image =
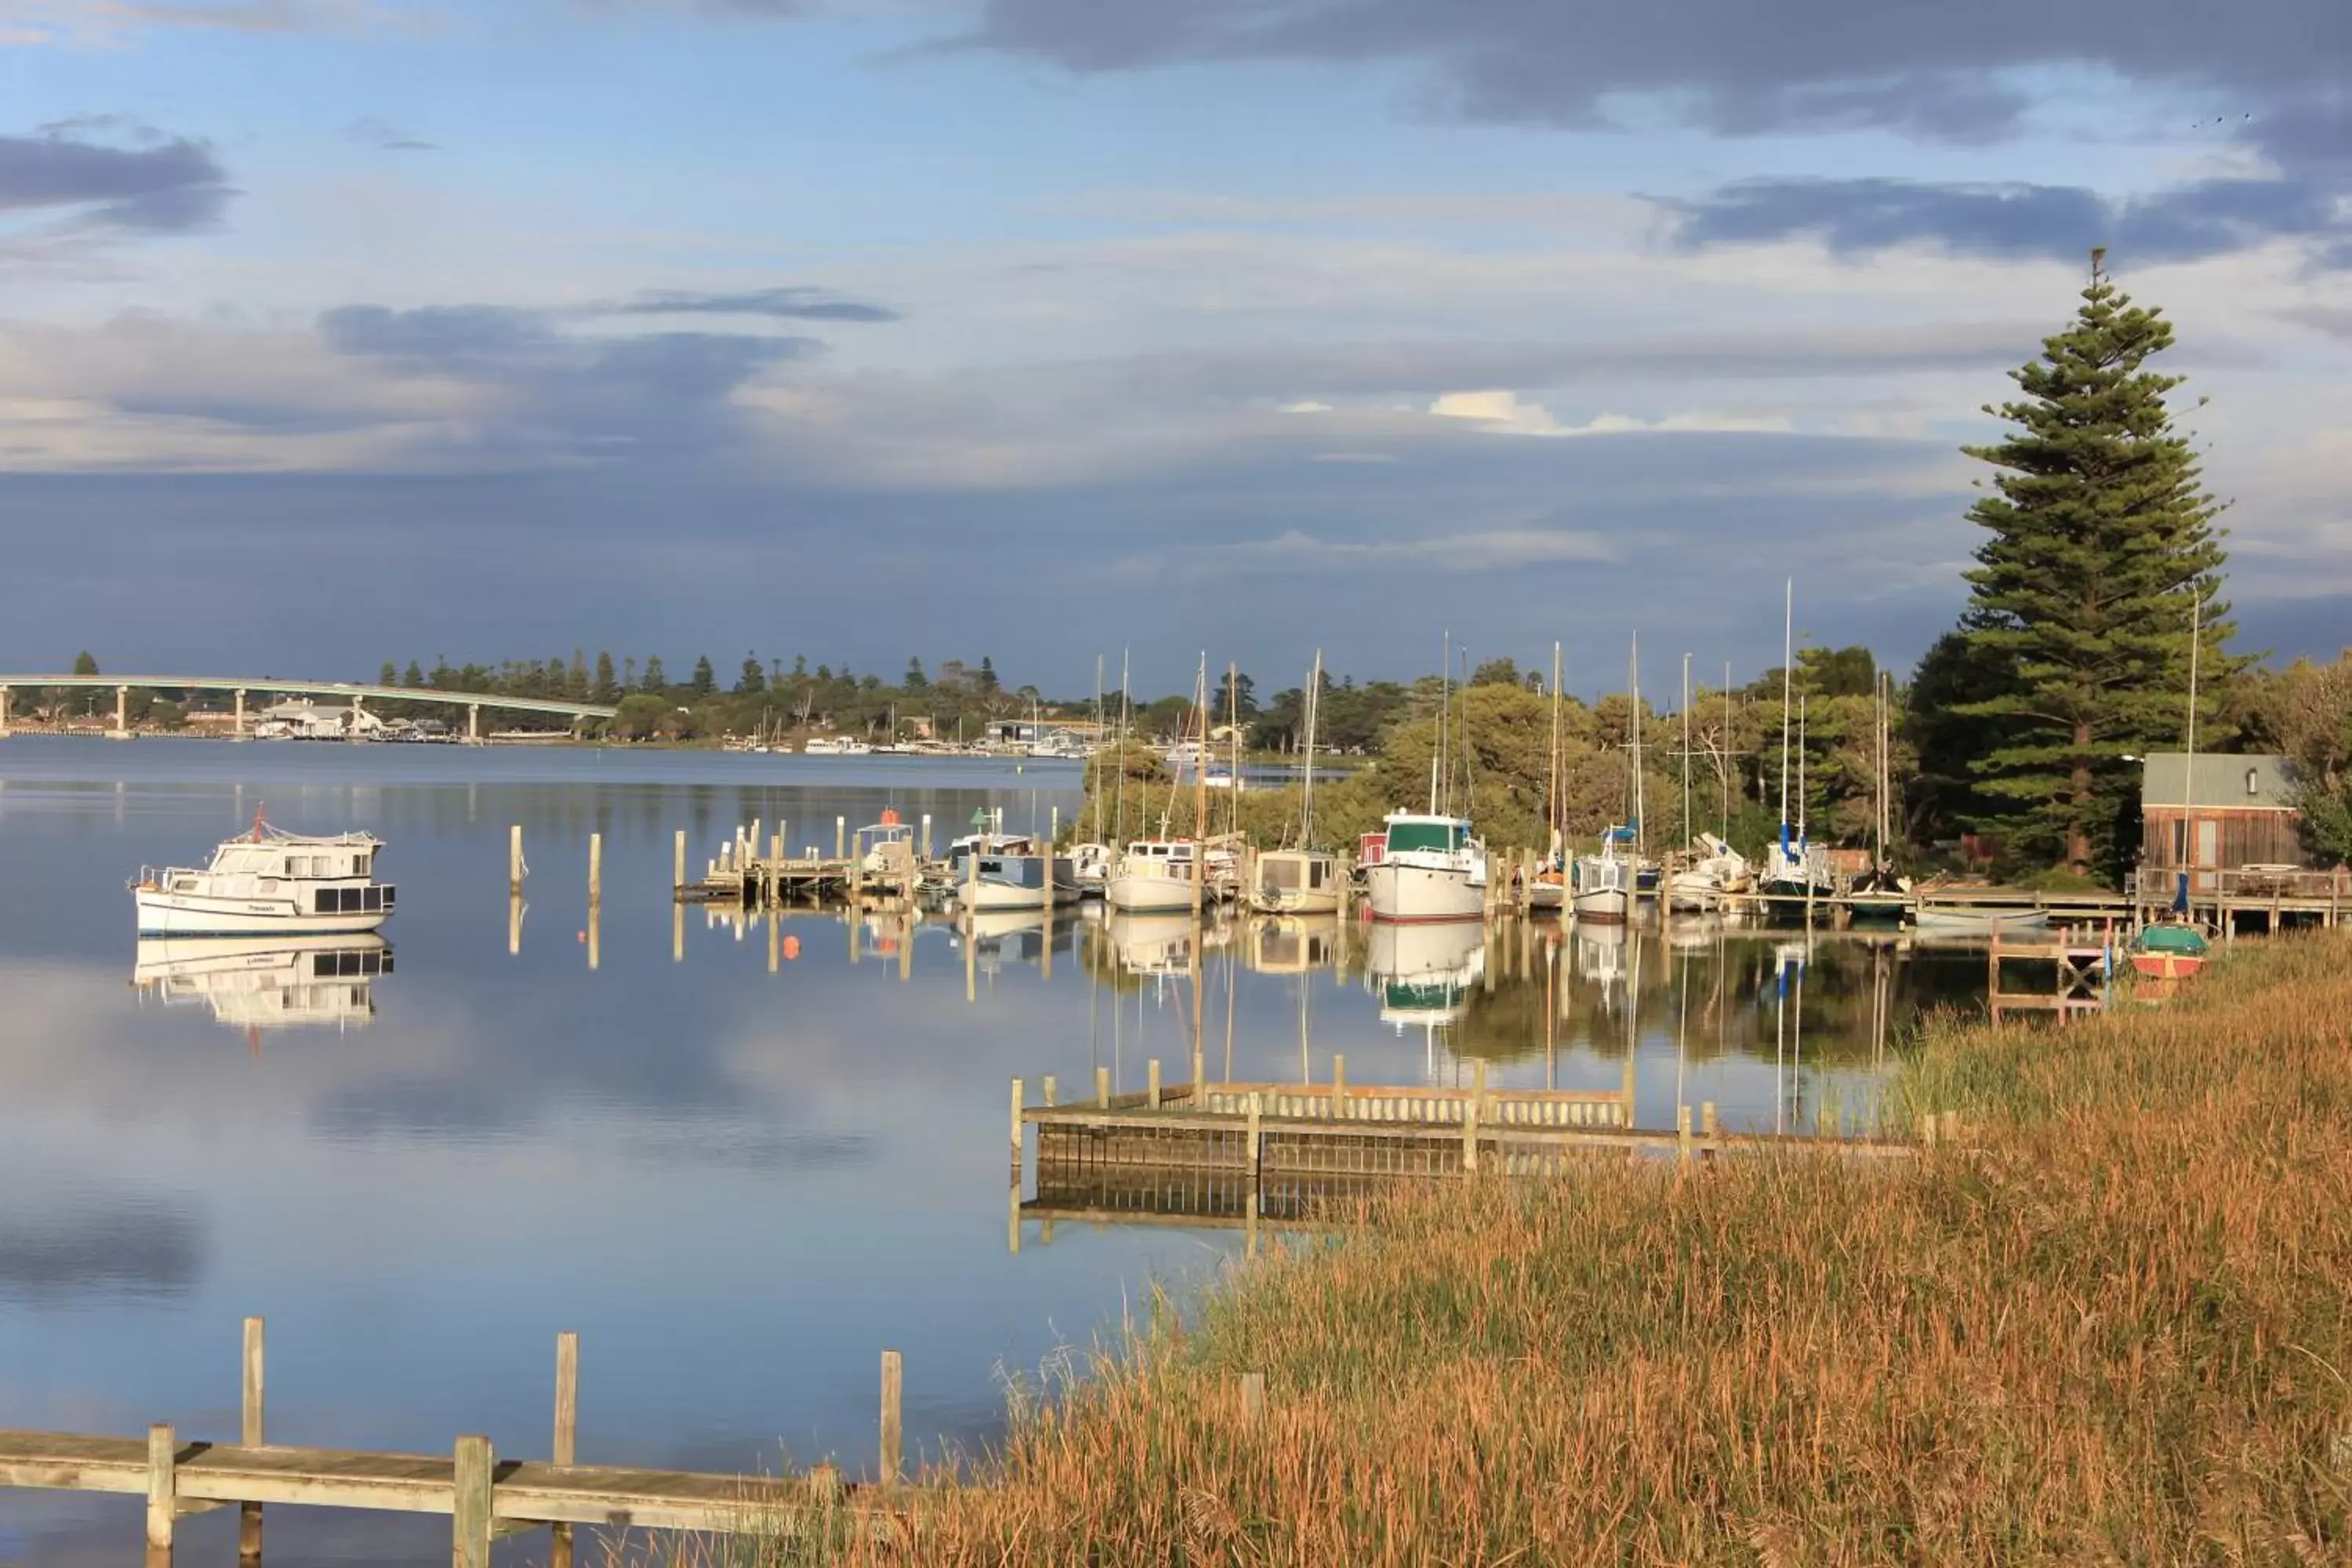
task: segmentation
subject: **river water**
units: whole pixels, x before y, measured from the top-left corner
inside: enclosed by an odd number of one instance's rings
[[[1493,1085],[1621,1089],[1631,1079],[1639,1125],[1672,1127],[1679,1104],[1716,1101],[1727,1127],[1801,1127],[1867,1115],[1893,1045],[1918,1010],[1980,994],[1982,959],[1834,937],[1741,932],[1373,931],[1224,924],[1207,934],[1196,992],[1182,940],[1098,916],[1000,919],[971,943],[950,921],[792,916],[772,973],[767,927],[670,901],[671,835],[687,829],[696,868],[742,822],[831,850],[835,823],[931,816],[940,843],[986,806],[1020,828],[1077,810],[1076,764],[921,760],[16,737],[0,742],[0,1427],[132,1434],[163,1419],[191,1436],[235,1437],[240,1320],[268,1318],[269,1437],[284,1443],[445,1453],[457,1432],[488,1432],[502,1457],[547,1452],[556,1331],[580,1331],[582,1462],[737,1471],[834,1456],[853,1474],[871,1468],[880,1350],[904,1353],[908,1441],[926,1452],[984,1442],[1002,1422],[1004,1379],[1110,1332],[1158,1282],[1189,1289],[1236,1253],[1230,1229],[1067,1225],[1008,1247],[1005,1125],[1009,1079],[1141,1088],[1150,1058],[1185,1077],[1197,1027],[1213,1078],[1324,1079],[1340,1052],[1350,1084],[1461,1082],[1484,1060]],[[316,958],[189,964],[136,942],[125,880],[143,865],[195,864],[260,810],[294,831],[370,830],[388,842],[377,874],[400,887],[388,972],[319,977]],[[140,1540],[138,1500],[0,1490],[0,1563],[120,1563]],[[277,1509],[266,1559],[280,1565],[446,1563],[446,1521]],[[181,1562],[233,1561],[234,1511],[183,1524]],[[604,892],[590,958],[585,869],[589,834],[603,833]],[[520,824],[530,869],[519,929],[508,900],[508,837]],[[528,1536],[501,1545],[502,1563],[544,1560]]]

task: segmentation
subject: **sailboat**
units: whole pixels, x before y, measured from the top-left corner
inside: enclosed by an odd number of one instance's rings
[[[1429,808],[1425,813],[1391,812],[1386,817],[1379,858],[1367,868],[1367,897],[1374,921],[1399,922],[1474,920],[1483,918],[1488,868],[1484,844],[1473,836],[1471,821],[1451,813],[1451,770],[1446,766],[1452,652],[1449,636],[1444,646],[1437,742],[1432,762]]]
[[[1776,921],[1804,921],[1811,896],[1825,889],[1818,882],[1804,824],[1804,803],[1801,756],[1797,826],[1792,838],[1790,818],[1790,725],[1793,668],[1793,578],[1785,586],[1782,724],[1780,785],[1780,819],[1777,840],[1769,847],[1759,881],[1770,917]],[[1803,733],[1800,730],[1799,745],[1801,753]]]
[[[1889,804],[1891,793],[1891,703],[1887,689],[1888,679],[1883,670],[1874,682],[1874,747],[1876,808],[1876,841],[1872,868],[1848,891],[1851,924],[1857,926],[1894,926],[1902,923],[1910,907],[1909,882],[1896,874],[1888,858]]]
[[[1629,917],[1640,885],[1639,824],[1642,792],[1640,752],[1641,721],[1638,689],[1638,643],[1632,672],[1633,705],[1629,720],[1629,773],[1627,798],[1633,820],[1622,826],[1613,825],[1604,833],[1599,852],[1577,859],[1570,901],[1578,920],[1601,923],[1623,923]],[[1621,855],[1621,845],[1633,852]]]
[[[1565,852],[1565,804],[1560,777],[1561,748],[1560,744],[1562,663],[1560,644],[1556,641],[1551,678],[1551,730],[1547,791],[1547,822],[1549,840],[1546,853],[1527,891],[1528,910],[1536,911],[1559,911],[1567,902],[1569,873]]]
[[[1251,904],[1260,911],[1282,914],[1331,913],[1339,909],[1340,886],[1338,858],[1332,852],[1314,847],[1314,761],[1323,658],[1318,648],[1304,700],[1304,763],[1299,847],[1265,852],[1257,858],[1256,885],[1250,890]]]
[[[1202,775],[1207,753],[1207,706],[1204,653],[1196,678],[1194,710],[1201,747],[1193,771],[1195,803],[1193,838],[1173,838],[1167,836],[1168,818],[1173,810],[1175,782],[1171,780],[1169,811],[1161,816],[1160,837],[1129,842],[1105,885],[1105,900],[1112,910],[1131,912],[1188,912],[1202,910],[1204,900],[1205,847],[1200,837],[1206,829],[1206,785]]]

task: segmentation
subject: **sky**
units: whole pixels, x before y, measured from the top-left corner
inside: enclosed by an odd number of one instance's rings
[[[2127,15],[2023,0],[1932,8],[1846,0],[1667,0],[1615,7],[1481,0],[0,0],[0,671],[60,670],[85,647],[107,668],[351,678],[391,660],[541,658],[583,647],[731,667],[748,651],[884,672],[987,654],[1010,680],[1079,694],[1127,652],[1143,689],[1184,688],[1199,654],[1295,685],[1318,647],[1338,670],[1403,678],[1434,668],[1440,637],[1538,665],[1563,641],[1572,689],[1622,685],[1638,631],[1645,687],[1779,662],[1783,581],[1794,578],[1800,639],[1866,644],[1905,667],[1956,616],[1977,531],[1964,516],[2007,375],[2071,314],[2095,244],[2122,287],[2177,323],[2176,402],[2227,512],[2241,647],[2330,657],[2352,633],[2352,8],[2336,0],[2146,1]]]

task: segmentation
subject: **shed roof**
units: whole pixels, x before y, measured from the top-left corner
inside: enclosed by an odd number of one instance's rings
[[[2291,760],[2276,754],[2199,753],[2194,759],[2193,775],[2189,769],[2189,759],[2183,752],[2151,752],[2146,757],[2142,797],[2143,810],[2181,809],[2186,804],[2200,809],[2261,810],[2297,810],[2297,782]]]

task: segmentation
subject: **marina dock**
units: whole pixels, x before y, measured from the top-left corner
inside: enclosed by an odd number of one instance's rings
[[[143,1496],[147,1568],[169,1568],[178,1520],[236,1506],[240,1511],[238,1562],[252,1566],[262,1559],[264,1509],[277,1505],[447,1515],[452,1522],[454,1568],[489,1568],[492,1540],[544,1528],[549,1533],[551,1568],[573,1568],[575,1527],[733,1535],[898,1529],[917,1493],[902,1484],[901,1360],[895,1350],[881,1352],[880,1448],[874,1482],[851,1485],[829,1464],[793,1477],[726,1475],[576,1464],[578,1337],[558,1336],[552,1457],[546,1461],[501,1458],[485,1436],[459,1436],[447,1454],[404,1454],[278,1445],[263,1442],[262,1320],[246,1320],[241,1434],[236,1443],[186,1439],[168,1424],[155,1424],[142,1437],[0,1430],[0,1487]]]

